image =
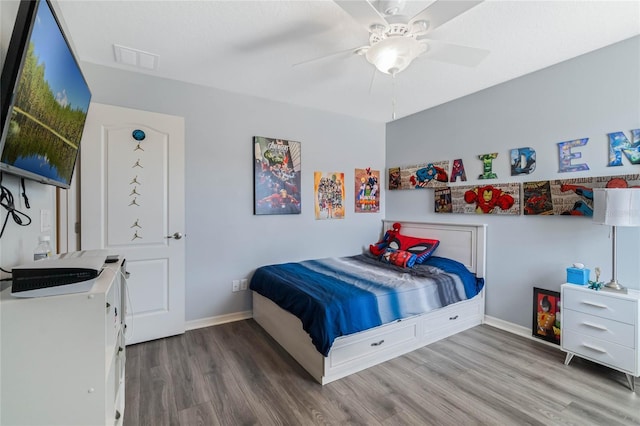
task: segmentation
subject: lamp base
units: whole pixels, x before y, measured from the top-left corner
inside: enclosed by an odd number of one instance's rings
[[[602,288],[604,290],[613,291],[621,293],[627,293],[627,289],[615,280],[612,280],[604,285]]]

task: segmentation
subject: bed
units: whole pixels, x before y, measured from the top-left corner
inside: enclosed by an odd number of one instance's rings
[[[484,319],[484,286],[477,294],[463,300],[448,297],[448,305],[441,307],[432,307],[428,312],[411,315],[411,311],[390,313],[381,308],[378,317],[349,319],[343,324],[357,331],[347,330],[320,332],[320,336],[309,322],[312,318],[298,317],[288,311],[297,312],[291,306],[282,303],[287,294],[283,289],[291,286],[290,277],[284,273],[282,282],[275,282],[267,273],[274,265],[258,268],[251,281],[253,300],[253,319],[275,340],[317,381],[323,385],[411,351],[482,323]],[[448,258],[475,275],[479,282],[484,282],[485,270],[486,224],[445,224],[383,220],[383,234],[395,223],[401,223],[402,234],[420,238],[437,239],[440,243],[432,258],[438,266]],[[351,275],[351,268],[356,269],[360,267],[359,262],[371,260],[363,256],[350,257],[299,262],[310,269],[333,267],[333,263],[346,264],[347,271],[335,274],[342,276]],[[360,303],[371,303],[369,295],[357,289],[356,294],[361,301],[351,303],[360,312]],[[466,292],[468,285],[456,279],[451,285],[459,293]],[[302,284],[312,291],[314,277],[304,275]],[[323,317],[323,313],[312,306],[308,308],[310,317]],[[294,276],[299,264],[285,264],[276,266],[292,269]],[[328,341],[324,339],[324,334],[329,334]],[[418,298],[411,294],[403,297]],[[425,263],[414,269],[422,268]]]

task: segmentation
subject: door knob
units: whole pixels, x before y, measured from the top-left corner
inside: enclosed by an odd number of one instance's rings
[[[182,238],[183,236],[183,234],[179,232],[177,232],[171,235],[166,236],[165,238],[170,238],[178,240]]]

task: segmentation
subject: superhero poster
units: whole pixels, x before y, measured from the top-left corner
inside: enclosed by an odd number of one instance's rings
[[[435,198],[434,207],[434,211],[437,213],[452,213],[453,211],[451,197],[451,187],[446,187],[444,188],[436,188],[434,191]]]
[[[389,189],[392,190],[418,189],[440,187],[446,186],[449,179],[449,161],[438,161],[403,167],[389,168]]]
[[[317,171],[314,174],[314,189],[315,211],[315,217],[317,220],[330,219],[343,219],[345,215],[345,211],[344,207],[345,203],[344,173],[340,172],[325,173]]]
[[[369,168],[364,169],[355,169],[355,213],[375,213],[379,212],[380,202],[380,190],[379,186],[380,172]]]
[[[523,183],[523,209],[525,215],[553,215],[553,207],[551,193],[551,186],[549,181],[540,181],[538,182],[527,182]]]
[[[560,312],[561,308],[560,293],[539,288],[534,287],[533,304],[532,333],[533,337],[545,340],[556,344],[560,344],[561,328],[561,317]]]
[[[457,186],[445,188],[439,188],[434,191],[434,209],[436,213],[492,214],[501,215],[520,215],[520,183],[506,183],[504,184],[483,185],[475,186]]]
[[[300,142],[262,137],[254,137],[254,215],[301,214],[301,153]]]
[[[392,167],[394,168],[389,168],[388,173],[388,189],[391,190],[397,190],[402,189],[401,186],[401,171],[399,167]]]
[[[523,207],[524,215],[560,215],[593,217],[593,188],[623,188],[640,187],[640,174],[629,175],[593,177],[559,180],[528,182],[523,183]]]

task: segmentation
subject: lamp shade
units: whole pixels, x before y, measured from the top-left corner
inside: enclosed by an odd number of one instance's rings
[[[597,188],[593,190],[594,202],[594,207],[593,222],[613,226],[620,226],[633,227],[640,226],[640,189],[626,188]]]

